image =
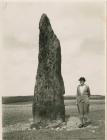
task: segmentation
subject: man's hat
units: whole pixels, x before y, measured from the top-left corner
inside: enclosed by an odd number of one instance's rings
[[[85,83],[86,79],[83,77],[81,77],[80,76],[79,81],[84,81]]]

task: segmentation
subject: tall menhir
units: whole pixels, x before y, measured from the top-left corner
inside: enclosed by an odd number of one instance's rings
[[[63,79],[61,73],[61,50],[60,43],[52,28],[49,20],[46,14],[43,14],[41,17],[39,24],[39,31],[40,29],[39,38],[39,47],[38,66],[36,78],[36,82],[34,91],[33,108],[33,117],[34,123],[36,123],[48,120],[48,121],[57,120],[65,121],[65,113],[64,98],[63,96],[65,92],[64,84]]]

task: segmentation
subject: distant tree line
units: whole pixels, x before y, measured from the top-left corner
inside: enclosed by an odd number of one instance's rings
[[[16,103],[21,102],[32,102],[33,100],[33,96],[11,96],[7,97],[2,97],[2,104]],[[91,95],[90,99],[95,100],[104,100],[105,98],[105,96],[99,95]],[[64,100],[72,100],[76,99],[76,96],[72,96],[66,95],[65,97],[64,95]]]

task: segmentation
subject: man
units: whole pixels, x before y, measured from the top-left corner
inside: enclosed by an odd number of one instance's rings
[[[88,124],[88,120],[89,122],[88,118],[89,108],[89,103],[90,91],[89,86],[85,84],[85,80],[86,81],[84,77],[80,77],[79,79],[80,83],[77,87],[77,103],[76,101],[77,105],[79,114],[81,123],[79,126],[79,128],[86,127]]]

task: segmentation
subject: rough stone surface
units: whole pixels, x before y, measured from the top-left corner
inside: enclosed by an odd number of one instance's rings
[[[39,38],[39,47],[38,66],[36,78],[36,82],[34,91],[33,110],[33,118],[35,123],[42,122],[48,120],[60,120],[65,121],[65,113],[64,98],[63,96],[65,92],[64,84],[63,79],[61,73],[61,50],[60,43],[57,37],[54,33],[49,20],[46,14],[43,14],[41,17],[39,25],[39,31],[40,29]]]

